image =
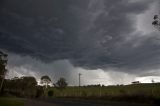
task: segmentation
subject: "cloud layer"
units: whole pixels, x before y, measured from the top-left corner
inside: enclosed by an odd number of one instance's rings
[[[0,3],[0,48],[14,55],[13,57],[17,62],[19,58],[22,58],[29,62],[19,62],[16,65],[14,61],[10,62],[10,66],[23,67],[31,67],[24,64],[34,63],[39,64],[38,66],[32,67],[35,72],[39,72],[39,69],[47,70],[48,73],[54,71],[48,68],[53,64],[61,64],[63,68],[68,67],[67,63],[71,65],[72,69],[65,70],[67,71],[69,77],[73,72],[69,71],[77,67],[88,70],[93,70],[102,69],[103,71],[112,70],[133,74],[140,74],[142,75],[150,72],[150,70],[155,70],[159,69],[160,59],[160,53],[159,32],[151,29],[152,15],[155,14],[158,8],[158,0],[153,1],[147,0],[131,0],[133,1],[127,0],[87,0],[83,1],[79,0],[29,0],[26,1],[22,0],[2,0]],[[34,60],[41,61],[44,65],[34,62]],[[53,72],[65,73],[62,69]],[[22,70],[26,71],[23,68],[19,70]],[[15,58],[17,54],[19,57]]]
[[[81,85],[101,84],[107,85],[120,84],[129,84],[134,80],[135,80],[136,75],[132,75],[122,72],[117,72],[114,70],[107,70],[105,71],[101,69],[93,70],[87,70],[80,67],[75,67],[67,60],[61,60],[53,62],[48,63],[46,64],[41,61],[35,59],[30,57],[31,56],[21,56],[17,55],[9,54],[9,57],[8,70],[10,70],[6,77],[9,78],[25,76],[33,76],[39,81],[42,75],[47,75],[51,78],[52,82],[52,83],[56,83],[56,82],[60,77],[64,77],[67,81],[70,84],[68,85],[78,86],[78,78],[79,80],[78,74],[80,73],[82,74],[81,79]],[[117,76],[118,74],[118,78]]]

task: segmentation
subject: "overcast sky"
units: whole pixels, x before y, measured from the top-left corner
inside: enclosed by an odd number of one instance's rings
[[[17,76],[30,75],[35,77],[38,79],[43,75],[49,75],[54,82],[60,77],[65,77],[70,85],[77,85],[78,79],[78,73],[82,73],[82,82],[84,85],[89,84],[103,84],[107,85],[116,84],[127,84],[139,79],[142,82],[151,82],[151,80],[160,81],[160,32],[152,26],[153,16],[160,13],[159,4],[160,4],[158,0],[0,0],[0,49],[9,54],[8,69],[9,71],[8,76],[9,78]]]

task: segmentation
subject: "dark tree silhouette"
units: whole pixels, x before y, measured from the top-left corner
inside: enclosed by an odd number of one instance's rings
[[[14,93],[15,96],[28,97],[35,97],[37,92],[37,82],[35,78],[31,76],[23,76],[25,77],[18,78],[16,77],[12,79],[8,79],[4,80],[6,81],[5,85],[5,89],[10,93]]]
[[[6,67],[7,63],[7,56],[9,56],[1,51],[0,52],[0,93],[1,93],[3,86],[4,79],[7,71]]]
[[[47,88],[49,83],[51,83],[51,80],[49,76],[45,75],[46,76],[42,76],[41,79],[41,84],[45,84],[46,88]]]
[[[160,19],[158,15],[154,15],[152,24],[156,29],[160,30]]]
[[[20,81],[16,82],[19,83],[20,86],[19,86],[21,89],[23,93],[24,91],[24,95],[27,96],[35,96],[36,90],[36,88],[37,82],[35,78],[30,76],[24,76],[26,77],[22,77],[21,76]]]
[[[153,17],[154,20],[158,19],[158,15],[154,15],[154,19]]]
[[[21,77],[22,83],[23,81],[23,87],[25,85],[27,87],[31,88],[36,86],[37,84],[37,82],[35,78],[30,76],[24,76],[26,77]]]
[[[56,86],[57,88],[64,89],[68,84],[65,79],[66,78],[61,78],[57,81]]]

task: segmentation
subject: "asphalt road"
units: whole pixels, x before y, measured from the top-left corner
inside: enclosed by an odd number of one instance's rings
[[[88,103],[78,102],[64,101],[50,101],[46,102],[48,101],[31,100],[27,99],[28,100],[23,100],[25,104],[25,106],[112,106],[110,105],[104,105],[98,104]]]
[[[98,103],[94,103],[92,102],[88,103],[90,102],[76,101],[68,101],[64,100],[66,101],[58,100],[52,100],[54,99],[50,100],[41,101],[43,100],[36,100],[26,99],[24,100],[23,100],[25,104],[25,106],[153,106],[151,105],[136,104],[134,103],[125,103],[117,102],[115,103],[111,102],[113,103],[109,102],[104,104]]]

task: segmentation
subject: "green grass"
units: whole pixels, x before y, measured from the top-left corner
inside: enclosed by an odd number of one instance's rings
[[[58,97],[65,96],[69,97],[69,96],[73,97],[75,96],[90,97],[109,96],[127,96],[125,95],[132,96],[151,96],[156,98],[160,98],[160,83],[156,83],[158,84],[141,84],[133,85],[119,86],[115,86],[99,87],[79,87],[81,88],[77,87],[68,87],[63,90],[59,90],[55,88],[51,88],[48,90],[53,90],[54,92],[54,96]]]
[[[4,97],[0,97],[0,106],[23,106],[23,102],[22,102],[19,100],[15,98],[10,98]]]
[[[63,90],[59,90],[55,88],[51,88],[48,90],[53,90],[54,94],[52,95],[55,97],[65,97],[69,98],[69,97],[73,98],[77,97],[77,98],[96,99],[98,98],[102,100],[102,99],[107,100],[130,101],[151,102],[156,100],[160,100],[160,83],[157,83],[153,84],[137,84],[131,85],[119,86],[115,86],[97,87],[68,87]]]

